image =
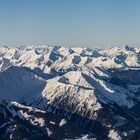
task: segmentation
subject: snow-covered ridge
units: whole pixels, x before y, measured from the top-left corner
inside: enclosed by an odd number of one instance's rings
[[[71,111],[72,113],[76,113],[87,116],[91,118],[95,117],[95,112],[102,108],[102,104],[107,104],[116,105],[120,107],[129,109],[135,106],[136,102],[134,99],[136,98],[135,94],[139,89],[139,82],[140,84],[139,76],[140,76],[139,72],[132,75],[138,78],[131,78],[127,76],[127,74],[131,75],[131,70],[139,70],[140,66],[140,48],[130,48],[127,46],[123,48],[98,49],[80,48],[66,48],[58,46],[51,47],[45,46],[28,46],[26,47],[19,47],[15,48],[5,47],[0,47],[0,99],[7,99],[19,101],[21,99],[25,101],[27,98],[30,103],[42,108],[45,108],[46,102],[53,105],[63,109]],[[133,89],[129,87],[134,87],[138,87]]]
[[[8,66],[13,65],[24,66],[32,68],[38,67],[46,72],[50,71],[48,67],[54,67],[58,69],[64,68],[68,68],[75,65],[80,67],[84,65],[91,66],[89,67],[96,66],[106,68],[139,68],[140,66],[140,48],[127,48],[129,47],[121,48],[117,48],[104,49],[106,48],[99,50],[100,49],[79,48],[66,48],[58,46],[51,47],[45,46],[29,46],[25,47],[12,48],[8,47],[0,47],[0,70],[2,71],[8,67]]]

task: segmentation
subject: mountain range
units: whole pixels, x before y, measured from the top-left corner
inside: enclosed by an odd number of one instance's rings
[[[110,140],[140,140],[140,59],[140,48],[132,48],[126,45],[124,47],[104,48],[93,48],[95,49],[87,48],[72,48],[57,46],[33,46],[9,47],[0,47],[0,118],[1,116],[0,128],[1,140],[34,140],[38,139],[47,140],[77,139]]]

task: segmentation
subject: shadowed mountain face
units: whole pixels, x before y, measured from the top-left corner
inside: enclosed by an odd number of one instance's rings
[[[90,139],[92,138],[97,139],[113,140],[130,139],[134,140],[139,138],[140,124],[140,69],[139,56],[140,52],[140,48],[113,48],[105,50],[94,50],[86,48],[71,48],[39,46],[35,47],[31,46],[27,47],[16,48],[0,47],[0,98],[1,104],[0,109],[0,113],[2,120],[0,126],[0,131],[3,139],[18,139],[18,135],[22,139],[36,139],[40,138],[45,139],[54,139],[58,140],[65,139]]]
[[[36,75],[25,68],[20,68],[16,66],[12,66],[10,67],[4,71],[0,73],[0,81],[1,89],[0,91],[1,99],[4,98],[2,99],[18,100],[26,98],[27,101],[30,97],[35,98],[40,95],[39,94],[43,89],[46,83],[47,82],[37,76]]]

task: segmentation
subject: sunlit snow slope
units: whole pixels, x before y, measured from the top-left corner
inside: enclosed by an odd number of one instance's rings
[[[130,79],[131,71],[138,70],[140,65],[140,48],[130,48],[127,46],[124,48],[98,49],[80,48],[67,48],[56,46],[52,47],[44,46],[29,46],[27,47],[17,47],[19,48],[1,47],[0,50],[0,89],[1,99],[21,100],[25,100],[25,98],[29,100],[36,99],[40,100],[41,97],[47,101],[51,104],[54,104],[67,110],[74,112],[82,113],[84,115],[88,114],[92,117],[93,112],[102,108],[101,103],[108,104],[115,104],[122,107],[131,108],[135,105],[135,101],[133,99],[135,95],[132,90],[136,91],[139,87],[140,80],[137,77],[137,73],[133,74],[133,77],[136,77],[134,81]],[[124,72],[124,73],[121,78],[119,74]],[[131,85],[134,89],[130,89]],[[129,73],[127,78],[126,73]]]
[[[42,109],[43,110],[47,109],[48,104],[52,106],[74,114],[77,114],[92,120],[97,120],[110,129],[109,138],[114,136],[120,138],[120,137],[116,131],[110,128],[110,125],[105,122],[103,118],[109,118],[109,121],[116,118],[117,121],[123,118],[130,120],[136,121],[140,119],[139,107],[140,101],[140,48],[130,48],[126,46],[122,48],[94,49],[86,48],[66,48],[59,46],[50,47],[48,46],[30,46],[24,47],[13,48],[7,47],[0,47],[0,101],[7,100],[21,103]]]

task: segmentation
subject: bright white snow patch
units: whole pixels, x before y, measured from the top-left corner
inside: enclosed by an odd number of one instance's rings
[[[117,132],[113,130],[110,130],[109,133],[109,135],[108,135],[111,140],[121,140],[121,138]]]
[[[66,124],[68,122],[64,119],[62,119],[59,124],[60,127]]]

